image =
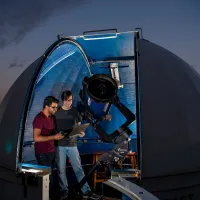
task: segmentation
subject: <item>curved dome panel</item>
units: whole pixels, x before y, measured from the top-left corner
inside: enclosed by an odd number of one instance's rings
[[[141,155],[142,153],[141,161],[142,179],[153,180],[154,177],[165,177],[170,175],[185,174],[192,172],[196,172],[200,170],[200,160],[197,158],[200,151],[200,135],[199,137],[200,127],[199,119],[200,113],[200,108],[199,104],[200,100],[200,79],[198,74],[185,62],[170,52],[163,48],[145,40],[138,40],[139,50],[139,68],[141,103]],[[176,187],[187,186],[191,184],[189,181],[179,181],[183,179],[174,178],[172,182],[177,183]],[[149,185],[150,187],[159,186],[166,190],[172,186],[172,184],[152,184],[152,181]]]
[[[0,167],[4,167],[15,171],[16,169],[16,159],[18,159],[18,152],[21,145],[19,144],[21,141],[21,136],[19,136],[20,122],[21,121],[24,109],[24,103],[27,99],[27,95],[29,92],[29,88],[33,80],[34,74],[37,70],[38,65],[40,61],[40,58],[39,58],[25,70],[15,82],[10,89],[3,100],[0,106],[0,134],[1,138],[0,143]]]

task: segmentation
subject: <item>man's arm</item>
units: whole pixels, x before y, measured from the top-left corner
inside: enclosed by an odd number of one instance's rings
[[[33,134],[34,142],[44,142],[52,140],[59,140],[63,138],[64,136],[60,133],[54,134],[56,135],[46,136],[42,136],[41,133],[41,129],[39,129],[35,128],[34,130],[33,128]]]
[[[79,112],[77,112],[77,116],[76,121],[78,125],[81,125],[82,118]],[[84,137],[85,135],[85,133],[84,132],[80,132],[79,137]]]

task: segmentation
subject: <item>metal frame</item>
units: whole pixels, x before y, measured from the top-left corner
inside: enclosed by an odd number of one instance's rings
[[[140,39],[139,32],[137,31],[135,32],[134,33],[134,47],[135,65],[135,80],[136,98],[136,121],[137,139],[137,168],[140,169],[141,169],[141,155],[142,157],[141,148],[141,129],[140,110],[140,94],[139,90],[140,86],[139,75],[139,70],[138,59],[139,55],[138,44],[138,39]]]

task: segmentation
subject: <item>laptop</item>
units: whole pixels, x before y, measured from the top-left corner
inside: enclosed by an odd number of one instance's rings
[[[82,132],[86,132],[85,131],[90,125],[90,123],[86,123],[86,124],[77,125],[72,129],[70,129],[66,131],[61,131],[62,135],[64,135],[66,137],[70,138],[80,136],[78,135]]]

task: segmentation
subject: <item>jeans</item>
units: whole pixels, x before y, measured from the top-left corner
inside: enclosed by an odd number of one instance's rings
[[[50,177],[50,184],[49,186],[51,190],[53,183],[53,170],[55,158],[55,152],[48,152],[50,153],[40,154],[35,154],[37,161],[39,165],[47,166],[51,167],[51,173],[49,179]]]
[[[61,189],[61,191],[65,191],[68,192],[68,183],[66,175],[66,161],[67,155],[70,160],[70,162],[75,174],[78,181],[79,183],[85,175],[82,167],[79,152],[76,146],[74,147],[70,147],[58,146],[56,149],[56,162],[59,180],[59,184]],[[89,183],[85,183],[81,189],[82,192],[85,193],[91,190],[88,184]]]

